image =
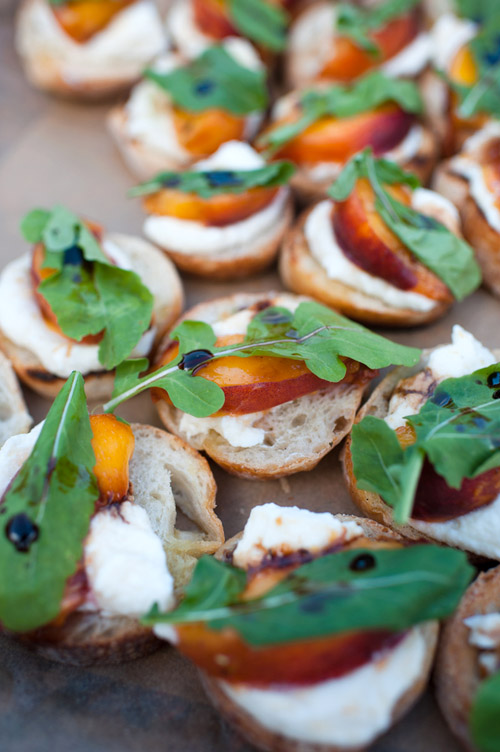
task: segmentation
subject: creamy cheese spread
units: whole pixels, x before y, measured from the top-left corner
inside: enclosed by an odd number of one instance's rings
[[[478,31],[478,25],[467,19],[461,19],[451,13],[446,13],[439,18],[432,28],[431,32],[433,61],[437,69],[443,71],[448,72],[456,55],[462,47],[472,40]]]

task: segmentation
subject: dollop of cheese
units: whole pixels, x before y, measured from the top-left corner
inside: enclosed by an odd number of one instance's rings
[[[460,49],[474,38],[478,30],[478,25],[467,19],[462,19],[451,13],[445,13],[436,22],[432,28],[431,35],[433,58],[433,62],[437,69],[448,73],[451,66],[456,55]]]
[[[264,415],[263,411],[244,415],[201,418],[197,418],[186,413],[182,414],[179,426],[179,430],[189,443],[196,445],[206,437],[208,433],[212,430],[218,433],[233,447],[248,448],[262,444],[265,437],[265,431],[253,425]]]
[[[476,614],[464,619],[464,624],[470,629],[469,640],[469,644],[482,649],[494,649],[500,646],[500,613],[496,612],[481,614]]]
[[[21,15],[17,33],[17,46],[21,55],[29,59],[40,58],[40,66],[54,60],[60,67],[62,76],[69,84],[111,78],[126,80],[138,77],[146,64],[166,48],[166,39],[156,4],[151,0],[139,0],[126,7],[112,18],[109,24],[85,43],[79,44],[66,34],[56,19],[47,0],[33,0],[27,13]]]
[[[316,513],[297,507],[281,507],[274,503],[268,503],[253,508],[244,529],[243,534],[233,553],[233,562],[237,566],[245,569],[259,564],[267,554],[286,555],[301,550],[319,552],[342,540],[349,541],[359,537],[364,533],[360,525],[353,521],[341,521],[330,513]]]
[[[378,305],[381,303],[388,307],[421,311],[428,311],[435,307],[436,301],[414,292],[401,290],[384,280],[366,272],[348,259],[338,244],[331,219],[332,204],[331,200],[325,200],[316,205],[309,215],[304,226],[304,232],[309,249],[312,255],[325,271],[328,277],[343,283],[359,293],[374,299]],[[360,306],[367,302],[360,296]]]
[[[0,497],[2,497],[11,481],[29,456],[37,440],[43,425],[43,421],[32,428],[28,433],[16,435],[9,438],[0,449]]]
[[[381,66],[381,70],[389,76],[394,77],[411,77],[416,76],[421,73],[431,60],[432,52],[432,39],[430,33],[422,32],[411,42],[398,53]]]
[[[334,31],[337,12],[333,3],[317,3],[304,11],[292,26],[288,37],[287,48],[287,54],[290,59],[290,66],[293,70],[294,85],[300,85],[313,79],[319,74],[334,53],[335,49]]]

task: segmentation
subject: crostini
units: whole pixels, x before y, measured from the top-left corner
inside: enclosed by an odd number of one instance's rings
[[[471,578],[472,570],[462,553],[433,546],[404,546],[402,538],[371,520],[342,515],[318,514],[302,509],[267,504],[253,508],[243,532],[226,543],[217,554],[218,561],[205,557],[198,563],[185,599],[172,614],[151,613],[145,621],[199,667],[208,696],[222,714],[253,744],[269,752],[344,752],[364,749],[402,717],[420,696],[427,684],[438,635],[438,620],[451,612]],[[443,578],[436,584],[436,570]]]
[[[435,192],[422,188],[414,175],[405,172],[394,163],[373,158],[367,151],[355,156],[329,190],[330,197],[306,210],[286,235],[280,257],[280,273],[285,286],[297,293],[309,295],[351,317],[366,323],[403,326],[412,326],[431,322],[444,314],[456,299],[461,300],[477,288],[482,278],[472,248],[462,239],[460,218],[455,205]]]
[[[3,628],[48,658],[76,664],[116,662],[144,655],[158,644],[151,631],[139,623],[138,617],[157,603],[166,610],[174,605],[180,588],[188,581],[196,556],[214,551],[224,539],[221,524],[214,512],[216,486],[206,461],[179,439],[157,428],[124,422],[107,414],[88,415],[81,374],[75,372],[69,378],[43,422],[29,433],[10,438],[0,451],[0,479],[3,534],[0,541],[2,572],[10,572],[0,581],[0,622]],[[175,528],[177,505],[191,520],[197,529],[186,533]]]
[[[145,71],[143,80],[133,89],[127,102],[113,109],[108,116],[108,127],[127,165],[138,178],[147,179],[164,170],[182,170],[216,151],[221,144],[231,140],[252,140],[259,129],[268,100],[265,68],[247,40],[231,39],[207,49],[189,64],[176,54],[165,56],[156,61],[153,66]]]
[[[498,716],[500,709],[499,691],[500,667],[499,653],[500,643],[500,566],[481,574],[465,593],[458,608],[443,630],[437,658],[435,676],[438,702],[451,730],[469,752],[492,752],[498,747]]]
[[[355,6],[351,3],[338,3],[331,0],[322,0],[303,11],[292,25],[288,36],[285,65],[287,82],[291,88],[298,88],[312,81],[325,80],[336,82],[351,82],[371,70],[377,68],[394,77],[415,78],[426,68],[431,58],[431,37],[425,29],[418,0],[397,3],[387,0],[365,7]]]
[[[248,478],[267,478],[280,477],[313,468],[348,432],[365,388],[376,373],[375,369],[397,362],[411,364],[418,359],[419,351],[392,343],[313,301],[284,293],[242,293],[200,304],[187,312],[159,348],[153,367],[145,376],[138,376],[147,369],[147,360],[127,361],[118,368],[113,398],[105,404],[105,411],[112,411],[122,402],[142,391],[153,388],[153,397],[162,420],[169,429],[206,453],[229,472]]]
[[[139,78],[145,65],[166,49],[167,44],[162,22],[154,0],[23,0],[17,20],[16,46],[29,80],[35,87],[57,94],[86,99],[99,98],[111,95],[128,88]]]
[[[499,356],[482,345],[473,335],[456,325],[453,329],[452,342],[424,353],[421,362],[413,369],[396,369],[383,380],[360,411],[344,452],[344,475],[353,500],[365,514],[392,527],[407,537],[416,540],[428,539],[461,549],[484,559],[500,560],[500,469],[498,465],[497,434],[500,386]]]
[[[434,178],[435,189],[456,203],[460,210],[464,233],[467,239],[474,249],[483,274],[484,285],[496,295],[500,296],[500,210],[499,206],[500,194],[498,179],[500,172],[500,123],[492,121],[468,139],[459,153],[439,166]]]
[[[134,189],[130,195],[143,197],[143,207],[147,214],[143,230],[147,238],[165,251],[178,267],[184,271],[214,279],[229,280],[251,275],[270,265],[276,256],[284,236],[292,221],[293,209],[288,183],[295,169],[290,162],[274,162],[268,165],[252,147],[244,142],[231,141],[224,144],[210,157],[193,165],[190,171],[182,172],[163,172]]]
[[[96,402],[111,395],[114,367],[130,355],[147,356],[182,310],[183,300],[182,286],[174,265],[156,248],[144,240],[123,234],[105,233],[102,227],[81,219],[61,205],[50,211],[34,210],[24,218],[22,228],[26,240],[34,244],[32,252],[8,264],[0,274],[0,347],[11,361],[20,379],[43,396],[54,398],[73,369],[84,373],[88,398]]]
[[[298,166],[291,183],[301,201],[308,202],[324,197],[332,181],[337,178],[346,162],[360,150],[370,146],[377,157],[382,156],[397,163],[407,170],[415,173],[425,185],[438,158],[438,143],[432,132],[419,121],[422,110],[422,101],[417,87],[413,82],[393,79],[378,71],[368,74],[353,84],[339,85],[316,84],[310,88],[291,92],[275,102],[271,115],[271,123],[262,131],[256,142],[265,155],[290,160]]]

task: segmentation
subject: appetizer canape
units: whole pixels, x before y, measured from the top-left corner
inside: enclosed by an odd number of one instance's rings
[[[443,630],[437,661],[436,674],[437,697],[444,715],[451,729],[469,752],[495,752],[498,748],[498,720],[500,712],[500,566],[481,574],[466,592],[458,608]]]
[[[353,500],[368,516],[392,526],[399,532],[412,539],[429,539],[465,550],[480,557],[500,560],[500,461],[498,449],[500,418],[500,359],[460,326],[454,326],[451,344],[440,346],[424,353],[421,363],[411,369],[396,369],[383,380],[359,413],[345,449],[344,464],[345,475]]]
[[[293,211],[288,183],[295,170],[290,162],[274,162],[267,165],[262,157],[246,142],[231,141],[224,144],[210,157],[193,165],[189,172],[162,172],[131,191],[131,195],[143,196],[143,206],[148,216],[144,224],[144,235],[164,250],[179,268],[185,271],[215,279],[229,280],[248,276],[267,267],[275,258],[285,233],[292,221]]]
[[[129,87],[139,78],[144,66],[166,49],[166,39],[159,13],[154,0],[24,0],[19,13],[16,34],[16,45],[28,78],[35,87],[55,93],[85,98],[95,98],[114,94]]]
[[[203,557],[197,565],[184,601],[171,613],[152,612],[144,621],[199,666],[208,697],[228,720],[256,746],[268,752],[351,752],[365,749],[411,708],[426,687],[432,663],[438,634],[437,620],[451,614],[473,573],[463,553],[428,545],[405,547],[402,539],[385,527],[366,519],[266,504],[253,509],[243,532],[224,545],[216,558]]]
[[[475,14],[476,21],[458,17],[451,13],[440,16],[432,30],[433,65],[436,71],[429,70],[423,77],[422,88],[428,119],[443,143],[445,153],[452,154],[461,147],[466,139],[490,120],[500,117],[500,100],[497,89],[497,72],[499,52],[498,35],[500,12],[496,3],[483,3]],[[487,14],[481,15],[487,7],[491,9]]]
[[[176,47],[185,58],[191,59],[197,56],[211,45],[225,39],[241,36],[248,39],[258,47],[267,59],[273,54],[285,49],[287,25],[289,19],[287,6],[293,3],[297,6],[297,0],[221,0],[175,0],[167,16],[167,29]]]
[[[256,142],[266,155],[293,161],[298,169],[292,180],[292,186],[303,200],[308,201],[324,197],[332,181],[337,178],[344,164],[359,151],[370,146],[376,155],[394,161],[416,174],[425,183],[434,168],[438,153],[437,141],[430,131],[420,123],[419,117],[422,113],[422,101],[417,87],[413,82],[390,78],[376,70],[353,84],[332,86],[317,84],[312,88],[292,92],[277,100],[272,111],[271,124],[263,130]]]
[[[431,56],[431,37],[424,29],[418,0],[384,0],[376,5],[361,7],[345,2],[338,3],[331,0],[323,0],[306,9],[292,25],[288,38],[286,61],[286,78],[291,87],[296,88],[315,80],[350,82],[373,69],[378,68],[395,77],[416,77],[426,68]]]
[[[313,468],[348,432],[365,388],[378,369],[393,363],[414,364],[420,351],[392,343],[313,301],[293,295],[270,292],[255,294],[242,293],[200,304],[187,312],[159,348],[153,370],[138,378],[147,367],[147,360],[127,361],[118,368],[113,397],[104,407],[111,412],[123,401],[146,389],[154,388],[153,396],[161,418],[168,428],[196,448],[201,449],[229,472],[248,478],[280,477]]]
[[[434,179],[436,190],[448,197],[459,207],[465,236],[473,247],[482,270],[484,283],[495,295],[500,297],[500,123],[491,121],[482,129],[468,139],[464,144],[459,154],[439,166]]]
[[[286,236],[280,259],[280,272],[285,285],[295,292],[308,295],[356,319],[370,323],[409,326],[430,322],[442,316],[455,299],[461,300],[480,284],[481,276],[472,248],[461,238],[459,215],[454,205],[439,194],[421,187],[417,178],[391,162],[374,158],[367,150],[352,158],[328,193],[331,197],[305,211]]]
[[[24,433],[28,431],[32,424],[32,420],[27,408],[13,368],[7,357],[0,352],[0,447],[5,443],[7,439],[14,435]]]
[[[60,205],[50,211],[35,210],[26,216],[22,224],[24,238],[34,244],[32,252],[8,264],[0,274],[0,347],[10,359],[20,380],[44,396],[54,397],[73,370],[79,370],[84,374],[88,398],[97,401],[110,397],[114,368],[128,356],[147,356],[182,310],[183,298],[182,286],[175,267],[158,249],[142,239],[122,234],[107,233],[95,223],[83,220]]]
[[[110,112],[108,119],[108,126],[126,162],[133,173],[142,179],[150,178],[160,171],[185,169],[203,157],[209,156],[222,144],[231,140],[252,140],[259,129],[268,99],[265,72],[260,62],[244,40],[235,39],[208,49],[191,63],[185,63],[176,55],[170,55],[158,60],[153,67],[145,71],[144,78],[133,90],[128,101]]]
[[[179,439],[151,426],[129,425],[109,414],[88,415],[82,376],[76,372],[71,375],[52,406],[45,421],[27,434],[11,437],[0,450],[0,504],[3,533],[0,537],[0,624],[31,647],[53,659],[76,664],[116,662],[144,655],[158,644],[151,631],[139,623],[138,618],[156,603],[164,610],[174,607],[177,589],[186,583],[197,556],[215,551],[224,538],[221,524],[215,514],[215,483],[206,461]],[[175,529],[176,505],[195,523],[197,530],[187,533]]]

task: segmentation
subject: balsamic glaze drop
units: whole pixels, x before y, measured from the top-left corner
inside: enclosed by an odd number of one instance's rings
[[[451,399],[450,395],[445,392],[438,392],[431,398],[431,402],[441,407],[449,407],[454,405]]]
[[[69,248],[65,250],[64,254],[63,265],[73,265],[78,266],[82,264],[84,260],[82,251],[79,246],[74,245]]]
[[[18,552],[25,553],[29,551],[31,546],[39,537],[39,527],[24,513],[19,513],[11,518],[7,523],[5,527],[5,533],[8,539],[15,547]]]
[[[204,79],[196,83],[195,88],[195,92],[203,96],[212,92],[215,87],[214,81],[208,79]]]
[[[270,310],[270,311],[260,316],[260,320],[264,323],[273,325],[283,323],[288,323],[292,320],[292,316],[288,313],[286,314],[282,312],[278,311],[274,311]]]
[[[490,373],[487,379],[487,383],[490,388],[495,388],[500,387],[500,372],[497,371]]]
[[[173,188],[178,186],[181,182],[181,177],[177,175],[172,175],[168,177],[161,181],[163,186],[169,188],[167,187]]]
[[[199,350],[194,350],[184,354],[179,364],[179,368],[183,370],[191,370],[196,368],[213,358],[213,354],[207,350],[201,349]]]
[[[492,394],[492,398],[495,399],[500,399],[500,389],[498,390],[497,390]]]
[[[236,186],[242,184],[242,179],[236,175],[233,171],[227,170],[219,170],[215,171],[207,171],[205,174],[206,179],[212,187],[229,186]]]
[[[360,572],[366,571],[375,567],[376,563],[375,557],[370,554],[360,554],[351,562],[350,567],[351,571]]]

